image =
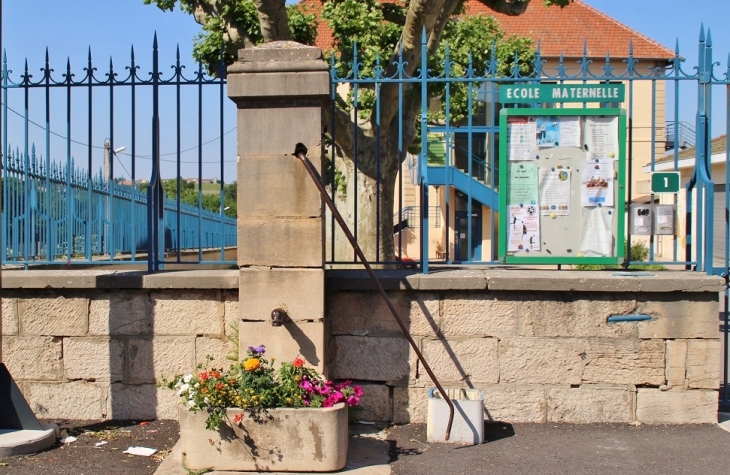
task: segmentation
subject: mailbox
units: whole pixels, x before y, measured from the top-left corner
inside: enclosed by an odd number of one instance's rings
[[[669,204],[655,204],[653,210],[654,234],[659,235],[676,235],[676,218],[675,220],[676,212],[675,205]]]
[[[630,206],[629,217],[629,232],[633,235],[651,235],[652,233],[653,217],[652,206],[648,204],[633,204]]]

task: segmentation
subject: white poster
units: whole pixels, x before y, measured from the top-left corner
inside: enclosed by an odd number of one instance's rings
[[[580,252],[588,257],[597,257],[595,256],[608,257],[613,256],[613,245],[612,222],[614,211],[612,208],[603,207],[583,208],[583,223],[581,239]]]
[[[589,158],[600,159],[618,159],[618,117],[587,117],[585,123],[585,130],[584,134],[585,144],[585,149],[589,154]]]
[[[535,160],[536,158],[537,141],[536,134],[536,125],[533,117],[508,117],[508,135],[507,139],[508,145],[508,156],[510,161]]]
[[[536,206],[523,206],[516,205],[512,206],[508,206],[508,226],[509,230],[508,237],[508,252],[536,250],[540,250],[540,220],[538,211]]]
[[[540,214],[546,215],[566,216],[570,214],[571,178],[571,171],[563,169],[556,169],[542,168],[539,174],[539,196]]]
[[[581,136],[580,117],[559,117],[560,131],[560,147],[581,147]]]
[[[583,162],[581,174],[581,200],[582,206],[614,206],[614,177],[613,160],[590,160]]]

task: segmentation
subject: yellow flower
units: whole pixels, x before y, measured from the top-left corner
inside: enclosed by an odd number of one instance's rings
[[[245,370],[249,371],[253,371],[259,368],[260,366],[260,360],[256,358],[250,358],[245,361],[244,366]]]

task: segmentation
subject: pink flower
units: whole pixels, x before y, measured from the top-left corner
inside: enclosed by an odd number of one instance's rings
[[[299,387],[304,390],[308,392],[313,392],[314,388],[311,382],[304,380],[300,382]]]
[[[335,384],[335,389],[339,391],[348,387],[349,387],[352,382],[352,381],[347,380],[349,381],[345,381],[336,385]]]
[[[363,391],[361,387],[356,385],[357,386],[353,386],[353,393],[355,396],[360,397],[363,395]]]
[[[358,405],[360,401],[360,397],[354,395],[347,398],[347,402],[348,406],[352,407]]]

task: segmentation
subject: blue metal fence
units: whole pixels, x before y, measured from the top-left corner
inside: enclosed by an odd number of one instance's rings
[[[157,37],[152,46],[152,68],[147,76],[141,73],[133,47],[127,64],[121,69],[110,59],[107,67],[96,67],[90,51],[82,72],[74,72],[69,59],[56,74],[47,52],[39,75],[34,75],[26,60],[20,75],[14,75],[3,52],[2,77],[2,122],[1,141],[3,178],[2,263],[28,266],[36,264],[147,263],[149,271],[161,269],[166,263],[193,262],[233,265],[236,260],[226,256],[226,248],[236,246],[235,201],[226,200],[226,177],[234,174],[224,165],[235,161],[235,154],[225,149],[225,136],[236,128],[231,118],[236,108],[225,96],[225,66],[221,64],[210,76],[200,63],[187,77],[178,51],[170,73],[160,70]],[[194,195],[187,205],[179,192],[174,199],[165,198],[163,185],[180,190],[185,181],[183,173],[196,177]],[[92,170],[101,169],[101,153],[105,153],[104,173],[93,177]],[[204,179],[214,178],[213,190],[204,190]],[[186,256],[184,250],[197,251],[197,258]],[[121,149],[129,149],[124,155],[127,166],[121,161]],[[115,170],[127,172],[123,181]],[[212,204],[206,192],[216,197]],[[197,157],[186,160],[192,152]]]
[[[140,187],[106,181],[101,172],[89,179],[85,170],[75,168],[72,160],[70,173],[66,165],[50,161],[50,168],[44,168],[45,163],[32,146],[30,156],[26,157],[17,150],[7,152],[8,159],[3,181],[4,218],[2,231],[6,245],[1,248],[3,263],[32,264],[63,262],[67,264],[96,262],[127,263],[138,259],[138,253],[149,253],[147,221],[147,195]],[[184,250],[211,249],[236,246],[236,219],[204,210],[199,213],[199,208],[165,198],[164,202],[165,210],[165,249]],[[197,225],[199,219],[203,222],[201,235]],[[177,233],[178,218],[182,227]]]
[[[597,61],[586,54],[578,60],[554,59],[552,63],[542,57],[539,48],[524,59],[516,55],[506,65],[497,58],[494,47],[488,61],[479,65],[470,57],[464,65],[451,60],[448,45],[440,62],[429,55],[424,35],[417,67],[398,55],[384,67],[379,57],[371,64],[362,64],[356,44],[347,68],[332,58],[332,104],[328,127],[334,139],[329,143],[328,158],[333,163],[331,181],[336,181],[335,170],[346,174],[347,196],[332,188],[332,197],[342,206],[347,206],[355,233],[370,260],[390,264],[409,256],[402,255],[406,229],[388,237],[389,216],[396,213],[395,222],[403,222],[402,212],[415,204],[406,191],[414,188],[402,171],[409,149],[418,148],[419,185],[410,196],[419,196],[423,219],[427,220],[436,193],[439,197],[444,227],[439,237],[426,225],[420,226],[420,245],[414,258],[427,268],[434,239],[445,249],[446,263],[477,264],[499,264],[495,243],[498,239],[495,216],[498,191],[498,119],[500,108],[518,106],[499,103],[498,91],[501,85],[521,83],[625,83],[627,92],[628,140],[627,201],[644,199],[652,203],[660,199],[648,189],[648,178],[658,165],[686,174],[686,189],[662,202],[684,206],[685,214],[677,218],[685,225],[675,237],[646,236],[650,262],[680,266],[719,275],[728,267],[717,252],[717,239],[713,240],[714,186],[727,181],[724,176],[711,178],[709,153],[712,87],[727,87],[729,74],[712,61],[711,39],[702,30],[699,43],[699,67],[687,69],[677,46],[674,56],[660,61],[635,59],[631,45],[627,57]],[[490,250],[480,258],[457,259],[453,251],[454,211],[461,209],[471,215],[474,207],[485,207],[488,232],[482,239],[491,242]],[[689,87],[699,86],[695,128],[686,123],[687,112],[680,109]],[[337,248],[339,240],[332,239],[327,259],[333,264],[354,262],[355,258],[350,251]],[[680,153],[696,141],[696,161],[689,171],[680,167]],[[467,114],[452,117],[453,97],[465,97]],[[382,111],[386,100],[397,104],[397,115],[384,117]],[[466,233],[469,248],[474,248],[471,220]],[[521,105],[540,108],[552,105],[538,103]],[[628,234],[628,245],[640,238]],[[644,151],[636,151],[639,143],[645,143]],[[634,123],[638,113],[643,124]],[[670,99],[664,106],[664,91]],[[331,235],[336,235],[333,221]]]

